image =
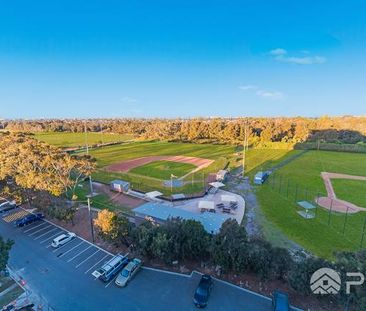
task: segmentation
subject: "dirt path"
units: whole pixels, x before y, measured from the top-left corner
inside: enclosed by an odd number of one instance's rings
[[[366,180],[366,176],[361,176],[342,174],[336,173],[322,172],[321,175],[325,185],[327,193],[327,197],[318,197],[318,204],[323,207],[327,209],[331,209],[333,211],[344,213],[356,213],[362,211],[366,211],[366,208],[358,206],[350,202],[343,200],[337,198],[332,184],[331,179],[341,179],[362,180]]]

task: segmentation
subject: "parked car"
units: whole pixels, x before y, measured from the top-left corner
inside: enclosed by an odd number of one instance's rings
[[[272,310],[275,311],[288,311],[289,309],[289,299],[288,294],[285,293],[277,290],[275,290],[272,295]]]
[[[9,203],[9,201],[3,198],[0,198],[0,207],[1,207],[5,204]]]
[[[14,203],[6,201],[5,203],[0,204],[0,214],[4,213],[11,210],[15,209],[18,206]]]
[[[44,215],[40,213],[35,213],[37,214],[29,214],[15,221],[14,222],[14,226],[18,227],[22,227],[24,226],[32,223],[45,217],[44,216]]]
[[[140,268],[142,264],[142,262],[140,259],[134,258],[136,259],[131,260],[127,265],[121,272],[118,276],[115,282],[116,285],[119,286],[123,287],[127,285],[127,284],[134,276]]]
[[[203,308],[207,306],[209,297],[213,286],[213,281],[210,275],[202,275],[201,279],[195,292],[193,301],[196,307],[201,308]]]
[[[129,262],[128,256],[120,254],[117,254],[107,262],[99,269],[94,271],[92,274],[95,277],[103,281],[104,282],[108,282],[112,280]]]
[[[76,234],[71,232],[67,232],[66,234],[62,234],[54,239],[53,238],[52,244],[51,242],[52,247],[57,248],[69,242],[74,238],[76,237]]]

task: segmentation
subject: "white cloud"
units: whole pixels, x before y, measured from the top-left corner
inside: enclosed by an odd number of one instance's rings
[[[270,91],[266,90],[254,85],[245,85],[237,87],[240,89],[240,90],[248,92],[254,92],[254,94],[260,97],[265,99],[278,100],[284,99],[285,96],[284,93],[283,93],[279,91]]]
[[[253,85],[242,85],[244,86],[239,86],[239,90],[240,89],[244,91],[253,90],[257,90],[258,88],[257,86]]]
[[[310,52],[306,50],[299,51],[303,54],[305,54],[308,56],[295,57],[297,56],[288,56],[288,54],[286,50],[281,48],[276,48],[278,49],[271,50],[269,53],[275,60],[280,62],[289,63],[300,65],[304,65],[321,64],[325,63],[327,60],[325,57],[321,56],[309,56]]]
[[[306,57],[277,57],[276,60],[282,62],[291,63],[301,65],[321,64],[326,62],[328,60],[324,57],[318,56],[308,56]]]
[[[257,95],[263,98],[275,100],[280,100],[284,98],[284,94],[282,92],[276,91],[272,91],[260,90],[256,92]]]
[[[132,97],[130,97],[126,96],[126,97],[121,98],[121,101],[125,103],[137,103],[138,101],[138,100]]]
[[[286,55],[287,53],[288,52],[284,49],[280,48],[278,48],[271,50],[269,53],[270,55],[275,56]]]

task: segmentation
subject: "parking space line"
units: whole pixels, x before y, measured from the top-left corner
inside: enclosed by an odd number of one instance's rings
[[[50,233],[50,232],[54,232],[53,231],[58,229],[59,228],[54,228],[50,230],[45,233],[44,233],[40,235],[33,239],[36,240]]]
[[[77,268],[83,264],[84,263],[91,258],[101,250],[97,249],[96,251],[84,260],[74,267]]]
[[[45,239],[40,242],[40,244],[42,244],[47,241],[56,237],[62,233],[64,231],[59,231],[59,232],[53,235],[52,236]]]
[[[52,227],[51,225],[47,225],[49,226],[40,229],[36,231],[31,233],[31,234],[28,235],[31,236],[32,236],[38,233],[39,232],[43,231],[45,229]]]
[[[85,270],[85,274],[86,274],[101,262],[106,258],[111,255],[107,254],[107,255],[102,258],[102,259],[92,266],[86,271]]]
[[[73,257],[66,262],[71,262],[72,260],[76,258],[80,255],[84,253],[86,251],[92,247],[93,246],[88,246],[87,248],[82,251],[78,254]]]
[[[106,288],[117,278],[119,273],[118,272],[117,276],[112,279],[109,283],[105,285],[105,289]]]
[[[72,240],[63,245],[59,247],[52,251],[55,252],[63,248],[68,245],[72,242],[74,241]]]
[[[38,227],[43,225],[47,223],[43,222],[42,223],[36,226],[23,231],[23,233],[26,233],[34,229],[38,228]]]
[[[80,242],[80,243],[70,249],[64,253],[63,253],[57,257],[61,258],[62,257],[71,251],[79,246],[85,242],[83,241]]]

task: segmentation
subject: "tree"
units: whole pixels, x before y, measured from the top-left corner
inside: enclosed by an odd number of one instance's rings
[[[310,279],[312,274],[317,270],[324,267],[334,268],[331,263],[319,258],[309,257],[296,263],[293,267],[289,273],[289,277],[288,278],[290,286],[295,290],[300,293],[307,294],[311,294],[309,283],[310,285]]]
[[[81,178],[90,175],[96,165],[90,158],[86,157],[71,156],[54,147],[21,133],[0,133],[0,148],[2,152],[0,154],[0,180],[6,180],[11,178],[17,186],[23,189],[29,202],[32,200],[32,193],[35,191],[47,191],[50,195],[57,196],[70,193],[73,195],[75,189]]]
[[[131,231],[131,225],[128,219],[125,217],[119,215],[117,220],[118,232],[118,238],[121,242],[127,246],[131,245],[130,244],[130,240],[129,238]]]
[[[104,209],[98,213],[97,219],[94,220],[94,223],[99,230],[100,235],[106,240],[111,241],[115,243],[122,243],[128,246],[129,244],[129,237],[131,230],[131,226],[127,218],[122,216],[118,215],[114,212]]]
[[[134,247],[141,255],[146,256],[151,258],[152,256],[152,244],[154,236],[156,233],[158,227],[152,224],[151,222],[146,221],[140,225],[132,230],[131,236],[134,244]]]
[[[106,209],[103,209],[103,210],[99,212],[97,217],[94,221],[95,226],[99,229],[99,232],[102,237],[107,240],[114,241],[117,239],[118,235],[118,219],[117,214],[113,212]]]
[[[6,267],[9,257],[9,253],[11,248],[14,243],[14,242],[10,240],[4,241],[4,240],[0,235],[0,271],[3,271]]]
[[[213,244],[211,252],[214,262],[222,267],[224,271],[229,271],[231,270],[237,272],[242,271],[247,265],[248,244],[247,235],[244,227],[240,226],[235,219],[229,219],[223,223],[219,233],[213,238]]]

